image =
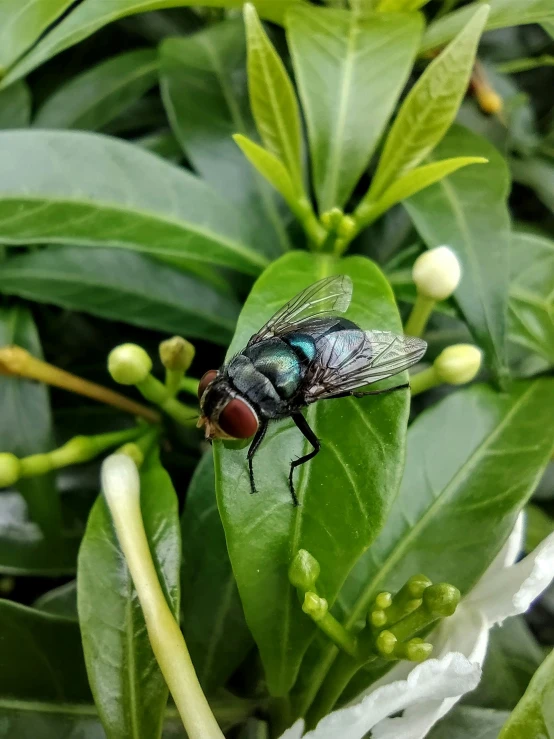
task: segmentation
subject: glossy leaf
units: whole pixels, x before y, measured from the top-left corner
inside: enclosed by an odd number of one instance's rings
[[[527,504],[526,509],[525,548],[525,552],[531,552],[545,539],[554,532],[554,519],[538,506],[533,504]]]
[[[515,180],[533,189],[538,197],[550,211],[554,212],[554,166],[547,158],[530,157],[525,159],[512,159],[510,163],[513,176]]]
[[[0,11],[0,76],[31,46],[35,43],[42,34],[71,4],[72,0],[31,0],[22,5],[18,0],[3,0]]]
[[[539,354],[548,360],[550,364],[554,363],[554,241],[530,234],[514,233],[511,242],[511,268],[512,278],[510,286],[509,319],[509,340]]]
[[[541,737],[551,737],[554,733],[554,652],[551,652],[539,668],[531,681],[527,691],[510,716],[499,734],[497,739],[537,739]]]
[[[346,10],[323,8],[306,5],[291,10],[287,16],[287,26],[295,72],[308,129],[314,184],[320,211],[325,211],[335,206],[343,207],[368,163],[409,74],[419,44],[422,26],[421,15],[413,13],[374,15],[364,18]]]
[[[19,63],[12,68],[0,86],[6,87],[14,81],[25,76],[31,71],[62,51],[76,44],[105,26],[118,20],[138,13],[180,6],[196,5],[196,0],[121,0],[115,5],[111,3],[100,3],[96,0],[84,0],[41,40]],[[263,18],[281,23],[287,8],[301,0],[252,0]],[[240,8],[244,0],[204,0],[202,5],[210,7]],[[33,0],[35,5],[44,2],[44,0]],[[18,0],[11,0],[11,5],[16,6]],[[70,2],[64,1],[64,7],[68,6]],[[36,40],[38,34],[33,37],[32,41]]]
[[[293,682],[302,657],[314,632],[313,624],[304,616],[286,573],[292,557],[300,547],[309,550],[321,563],[320,591],[331,602],[357,558],[367,548],[381,527],[400,480],[409,400],[406,393],[395,393],[375,398],[322,401],[311,406],[306,417],[322,443],[322,450],[315,460],[303,466],[295,478],[300,507],[292,505],[287,483],[290,460],[306,452],[308,447],[293,423],[288,420],[273,424],[253,463],[260,494],[250,496],[245,450],[236,450],[214,443],[218,503],[225,530],[229,552],[249,626],[261,652],[270,691],[277,696],[285,693]],[[402,331],[392,292],[377,266],[363,257],[351,257],[340,261],[297,252],[280,258],[261,276],[245,304],[228,356],[240,350],[265,320],[302,288],[329,274],[349,274],[354,282],[353,302],[346,315],[363,327]],[[402,375],[390,382],[402,383]]]
[[[351,626],[364,616],[376,594],[381,590],[396,591],[413,573],[424,572],[431,580],[451,582],[464,593],[468,592],[489,565],[511,531],[519,512],[533,491],[553,451],[554,439],[543,432],[554,412],[554,380],[545,379],[514,383],[509,393],[498,393],[488,386],[480,385],[457,391],[419,416],[409,429],[406,462],[402,484],[383,529],[366,555],[361,559],[340,595],[341,604],[348,614],[347,624]],[[356,690],[361,689],[375,678],[368,673],[357,677]],[[314,674],[329,669],[324,654]]]
[[[505,160],[489,142],[465,129],[454,125],[434,153],[433,158],[440,159],[458,155],[481,155],[490,161],[483,167],[468,167],[423,190],[404,203],[417,229],[429,248],[444,244],[451,245],[462,264],[462,280],[454,295],[477,342],[486,352],[488,362],[497,376],[502,377],[506,371],[506,319],[509,287],[510,223],[507,201],[510,185],[509,175]]]
[[[191,481],[186,498],[185,509],[181,519],[181,533],[183,544],[183,559],[181,571],[181,591],[183,604],[182,627],[186,642],[197,674],[204,691],[209,695],[224,684],[245,657],[253,645],[252,637],[246,624],[225,541],[225,536],[218,509],[215,494],[215,479],[212,453],[206,453],[200,462]]]
[[[114,739],[134,738],[140,736],[156,738],[160,735],[168,692],[150,645],[141,608],[125,561],[121,552],[105,500],[101,494],[93,507],[79,556],[77,584],[79,618],[89,681],[107,736]],[[179,584],[180,542],[176,496],[169,477],[161,466],[156,452],[151,452],[140,469],[142,516],[151,551],[164,593],[175,615],[179,610]]]
[[[78,620],[77,607],[77,601],[76,580],[70,580],[72,581],[46,592],[37,599],[34,604],[34,608],[46,613],[77,621]]]
[[[491,4],[491,11],[486,26],[486,30],[490,30],[527,24],[554,21],[554,9],[550,0],[526,0],[525,4],[517,0],[495,0]],[[479,6],[480,2],[475,2],[446,15],[430,24],[424,36],[420,52],[438,48],[455,36],[464,26]]]
[[[53,93],[40,108],[34,120],[34,125],[39,128],[61,128],[99,130],[155,85],[158,77],[157,53],[149,48],[120,54],[72,78]]]
[[[74,621],[47,614],[10,601],[0,600],[0,633],[2,637],[2,648],[0,678],[0,703],[32,700],[45,702],[74,703],[90,702],[91,698],[87,680],[78,624]]]
[[[402,175],[392,183],[376,202],[372,202],[368,195],[362,199],[356,211],[359,222],[363,224],[369,217],[372,221],[395,205],[458,170],[468,165],[480,163],[487,163],[488,160],[482,157],[455,157],[420,166]]]
[[[266,261],[241,242],[244,230],[238,214],[198,178],[137,147],[122,141],[90,133],[49,131],[0,132],[0,153],[3,163],[0,185],[0,243],[13,244],[62,242],[90,246],[111,246],[217,264],[256,274]]]
[[[302,146],[300,114],[295,92],[284,65],[264,30],[253,5],[246,5],[244,12],[248,53],[247,58],[247,70],[250,105],[257,129],[266,148],[285,165],[298,192],[302,191],[301,150]]]
[[[56,706],[53,713],[51,704],[44,704],[30,703],[11,705],[4,705],[0,699],[0,726],[2,730],[2,739],[61,739],[105,739],[105,733],[100,722],[95,716],[94,706],[68,706],[65,713]]]
[[[236,133],[233,137],[235,142],[239,147],[252,166],[256,168],[261,175],[280,193],[288,204],[293,208],[296,200],[296,194],[294,185],[288,171],[281,161],[276,156],[245,136]]]
[[[476,739],[498,739],[498,733],[508,716],[507,712],[483,708],[479,708],[462,705],[457,706],[440,721],[431,731],[428,735],[428,739]]]
[[[24,82],[19,82],[0,92],[0,130],[16,128],[24,128],[29,124],[31,112],[31,98],[29,89]]]
[[[478,42],[487,18],[489,5],[480,7],[459,34],[439,56],[432,61],[406,97],[387,137],[370,190],[370,197],[374,200],[380,197],[396,178],[422,161],[442,139],[453,121],[466,91],[474,61]]]
[[[16,295],[42,303],[51,303],[67,309],[82,311],[102,317],[192,338],[202,338],[226,345],[232,335],[238,314],[238,304],[209,285],[190,275],[154,261],[143,255],[121,250],[68,247],[53,247],[8,258],[3,264],[0,273],[0,293]]]
[[[289,246],[284,224],[278,210],[275,194],[266,182],[251,167],[232,140],[232,135],[237,132],[247,135],[253,135],[255,128],[249,106],[245,69],[246,61],[246,43],[243,23],[239,18],[214,25],[187,38],[169,38],[160,46],[162,92],[171,125],[188,159],[199,174],[227,199],[249,214],[248,219],[252,234],[263,252],[274,256],[279,254]]]

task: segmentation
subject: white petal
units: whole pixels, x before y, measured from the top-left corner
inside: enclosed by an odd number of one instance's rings
[[[494,578],[487,577],[480,581],[471,593],[468,601],[474,607],[480,609],[487,619],[489,626],[499,623],[511,616],[526,612],[531,604],[548,586],[554,578],[554,534],[550,534],[532,553],[516,564],[496,573]]]
[[[293,726],[288,729],[281,735],[280,739],[301,739],[304,728],[304,719],[298,719]]]
[[[437,721],[448,712],[463,694],[475,688],[479,681],[488,641],[488,631],[486,621],[479,612],[461,605],[455,615],[443,621],[440,626],[430,639],[434,643],[436,654],[444,660],[453,654],[450,650],[455,649],[461,653],[472,667],[473,673],[473,681],[460,681],[457,693],[445,698],[437,693],[431,693],[426,696],[433,699],[420,701],[407,709],[400,718],[386,719],[373,729],[372,734],[373,739],[423,739]],[[405,664],[401,663],[400,667],[405,668]]]
[[[469,691],[477,685],[480,674],[479,667],[470,663],[464,656],[458,653],[450,653],[440,660],[432,659],[416,666],[410,673],[407,680],[396,681],[375,690],[355,705],[335,711],[320,721],[316,729],[306,734],[306,739],[362,739],[378,723],[390,715],[433,697],[443,699]]]
[[[489,576],[494,577],[496,573],[514,564],[523,548],[524,540],[525,513],[521,512],[516,520],[513,530],[502,548],[484,574],[479,582],[486,580]]]

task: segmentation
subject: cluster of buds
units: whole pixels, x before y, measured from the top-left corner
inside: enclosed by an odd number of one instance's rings
[[[323,213],[320,218],[321,223],[328,233],[321,248],[324,248],[330,244],[334,244],[334,251],[339,254],[343,252],[347,245],[354,236],[357,229],[357,225],[355,219],[349,215],[345,215],[340,208],[335,207]]]
[[[335,644],[362,666],[378,658],[389,661],[403,659],[416,662],[420,662],[428,658],[432,651],[432,645],[417,636],[440,619],[453,615],[460,600],[460,591],[448,583],[433,584],[425,575],[415,575],[408,580],[398,593],[382,592],[377,595],[369,612],[363,629],[355,633],[347,629],[330,613],[327,600],[317,593],[317,582],[320,572],[320,566],[316,559],[306,550],[298,550],[289,568],[289,580],[296,589],[304,611]]]

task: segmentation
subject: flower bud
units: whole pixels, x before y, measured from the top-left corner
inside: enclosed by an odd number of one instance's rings
[[[128,442],[122,446],[118,449],[118,453],[126,455],[133,461],[138,468],[140,468],[144,461],[144,455],[142,451],[138,445],[133,442]]]
[[[459,261],[455,253],[447,246],[440,246],[426,252],[418,257],[414,264],[412,272],[413,281],[416,285],[419,295],[435,301],[443,300],[451,296],[459,284],[461,276],[461,269]]]
[[[441,583],[431,586],[425,590],[422,597],[425,605],[434,617],[445,617],[453,615],[459,603],[461,596],[460,591],[453,585],[446,583]]]
[[[339,225],[343,219],[343,212],[339,207],[335,207],[323,213],[320,218],[322,225],[329,230],[338,228]]]
[[[160,343],[159,350],[160,358],[165,368],[169,370],[185,372],[189,369],[195,355],[195,348],[190,342],[179,336],[175,336]]]
[[[338,235],[342,237],[347,238],[351,237],[355,233],[356,227],[356,221],[350,215],[344,215],[338,225],[337,230]]]
[[[458,344],[445,348],[436,359],[433,366],[439,381],[445,383],[459,385],[467,383],[474,379],[479,371],[481,365],[482,357],[480,350],[475,346],[467,344]]]
[[[316,622],[321,621],[326,615],[328,611],[328,603],[325,599],[320,597],[315,592],[306,592],[302,608],[302,610]]]
[[[111,376],[117,383],[125,385],[135,385],[144,381],[151,371],[152,367],[152,362],[146,351],[140,346],[133,344],[124,344],[114,348],[110,353],[108,357],[108,369]]]
[[[101,469],[101,482],[103,491],[113,515],[113,508],[129,503],[138,502],[140,495],[140,483],[138,471],[136,465],[132,459],[125,454],[115,453],[106,458],[103,463]]]
[[[0,453],[0,488],[7,487],[17,482],[20,476],[20,467],[21,469],[20,461],[16,456],[10,453]]]
[[[481,90],[476,91],[476,95],[479,106],[484,113],[491,114],[497,114],[503,109],[503,101],[501,96],[495,91],[489,88],[486,88]]]
[[[316,581],[320,573],[320,566],[317,560],[306,550],[300,549],[296,554],[289,568],[289,580],[293,586],[305,591],[313,590]]]

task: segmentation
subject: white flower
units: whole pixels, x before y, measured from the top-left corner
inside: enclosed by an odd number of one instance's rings
[[[444,620],[429,639],[434,644],[437,657],[414,667],[408,662],[400,663],[349,705],[332,713],[320,721],[317,727],[303,736],[310,739],[361,739],[371,730],[373,739],[423,739],[432,727],[465,693],[474,689],[478,684],[487,648],[489,629],[509,617],[525,612],[554,578],[554,533],[545,539],[534,552],[515,565],[517,557],[522,548],[523,532],[523,517],[521,514],[506,544],[475,587],[462,601],[454,616]],[[281,739],[301,739],[305,723],[301,719],[282,735]],[[400,718],[387,718],[400,711],[404,711]]]
[[[482,357],[481,351],[475,346],[468,344],[457,344],[445,348],[435,360],[433,365],[436,375],[440,382],[457,385],[467,383],[474,379],[479,371],[481,365]]]
[[[452,295],[461,280],[461,268],[459,260],[453,250],[447,246],[439,246],[424,253],[417,258],[413,266],[412,277],[419,294],[432,300],[437,301],[444,300]]]

